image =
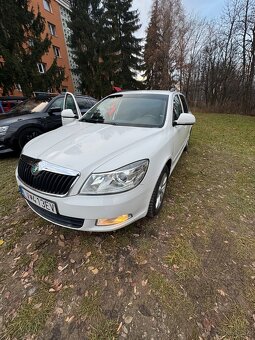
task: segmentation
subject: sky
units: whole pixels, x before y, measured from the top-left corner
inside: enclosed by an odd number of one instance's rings
[[[220,15],[221,12],[224,7],[225,0],[182,0],[184,7],[188,12],[192,12],[199,15],[201,17],[205,17],[209,19],[213,19]],[[145,31],[148,24],[150,13],[151,8],[152,0],[133,0],[133,7],[139,10],[142,27],[138,33],[138,36],[142,38],[145,36]]]

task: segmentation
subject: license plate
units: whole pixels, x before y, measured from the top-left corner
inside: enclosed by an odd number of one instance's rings
[[[20,187],[20,191],[23,197],[27,200],[38,206],[43,209],[52,213],[57,214],[57,208],[55,203],[44,199],[33,194],[24,189],[25,188]]]

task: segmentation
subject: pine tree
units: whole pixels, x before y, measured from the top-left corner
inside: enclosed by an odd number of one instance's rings
[[[81,80],[81,91],[89,94],[95,97],[100,98],[110,93],[110,82],[106,71],[107,65],[107,61],[105,48],[106,34],[104,30],[103,17],[103,10],[100,0],[71,0],[71,22],[68,24],[72,32],[70,41],[70,45],[73,49],[76,63],[78,67],[76,71]]]
[[[140,83],[136,80],[137,70],[141,70],[141,40],[134,35],[141,26],[139,22],[139,14],[137,10],[131,10],[132,6],[133,0],[105,0],[104,2],[106,22],[105,23],[110,41],[108,45],[108,56],[112,56],[111,68],[112,66],[110,78],[116,84],[126,89],[136,89],[140,87]]]
[[[151,18],[147,33],[144,57],[144,67],[147,78],[146,86],[149,88],[168,90],[177,85],[178,86],[182,85],[184,73],[185,63],[184,59],[185,55],[185,43],[184,38],[187,32],[185,18],[183,8],[180,0],[154,0]]]
[[[147,29],[146,41],[144,51],[144,74],[146,78],[145,84],[147,89],[159,89],[161,81],[162,65],[161,47],[162,41],[162,36],[160,26],[160,15],[159,0],[154,0],[151,17],[149,25]]]
[[[64,72],[63,68],[57,66],[56,61],[54,61],[48,72],[43,75],[38,74],[37,63],[41,61],[42,56],[48,51],[51,44],[49,37],[42,38],[42,34],[45,29],[45,21],[38,9],[38,13],[35,14],[34,9],[29,7],[29,0],[10,0],[6,1],[1,1],[0,12],[0,57],[2,61],[0,69],[0,85],[3,89],[3,93],[6,94],[14,89],[15,84],[20,84],[24,95],[29,96],[35,90],[48,90],[49,86],[54,87],[64,80]]]

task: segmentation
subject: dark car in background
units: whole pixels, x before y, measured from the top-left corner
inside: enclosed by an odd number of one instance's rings
[[[65,95],[61,94],[49,101],[50,98],[42,98],[38,97],[29,99],[19,104],[7,113],[0,115],[0,153],[11,151],[20,151],[27,142],[36,137],[44,133],[62,126],[61,113],[63,107]],[[76,95],[75,97],[82,113],[84,113],[98,101],[92,97],[81,95]],[[65,107],[68,108],[73,109],[72,104],[67,102]]]
[[[27,99],[26,97],[18,96],[5,96],[1,97],[0,95],[0,114],[3,114],[8,112],[12,109],[18,104],[22,102]]]

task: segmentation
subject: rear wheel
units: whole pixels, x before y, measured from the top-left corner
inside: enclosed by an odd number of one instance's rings
[[[147,215],[148,217],[152,217],[156,216],[159,212],[161,210],[167,185],[167,183],[169,175],[169,170],[167,166],[165,166],[160,175],[156,185],[153,192],[150,202],[148,211]]]
[[[31,128],[27,128],[22,131],[21,132],[18,139],[18,145],[20,149],[22,149],[26,143],[27,143],[34,138],[42,134],[42,131],[40,129],[36,128],[35,128],[29,127]]]

